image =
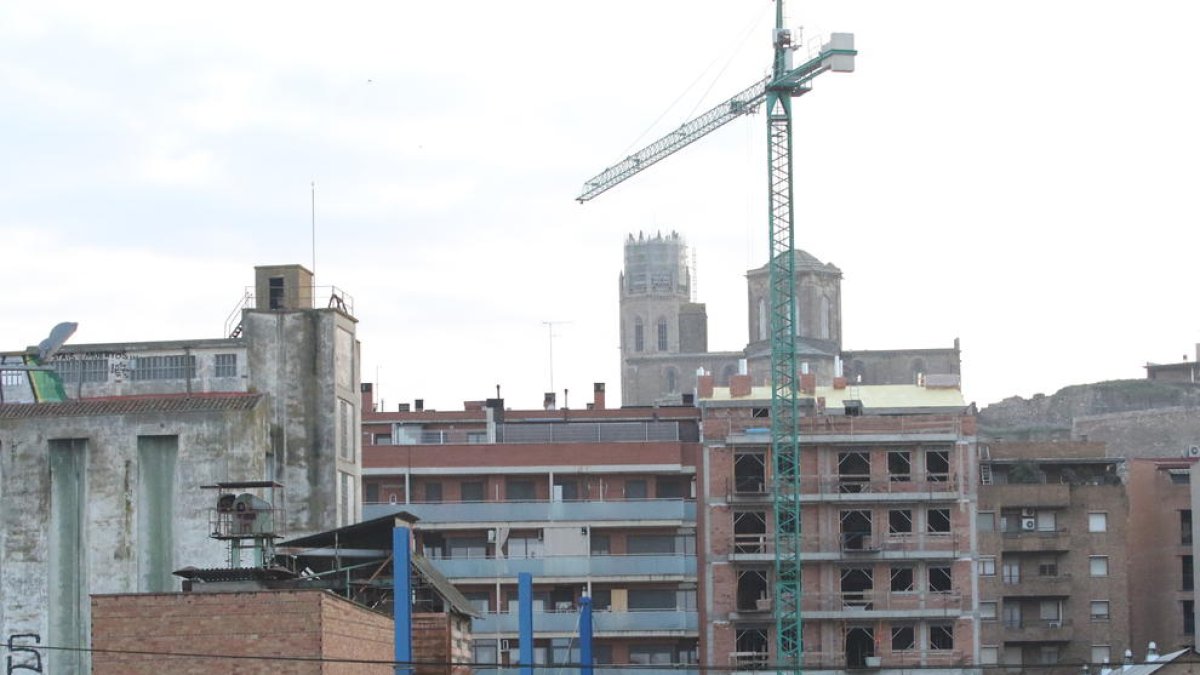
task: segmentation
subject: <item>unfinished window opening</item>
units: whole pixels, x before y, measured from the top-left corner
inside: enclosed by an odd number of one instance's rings
[[[733,517],[734,535],[734,548],[736,553],[764,553],[766,549],[766,517],[765,512],[759,511],[751,512],[735,512]]]
[[[908,651],[916,649],[915,634],[915,627],[910,625],[906,626],[892,626],[891,631],[891,647],[893,652],[900,651]]]
[[[743,570],[738,572],[737,579],[737,605],[738,611],[770,611],[770,590],[768,586],[766,570]]]
[[[840,513],[842,546],[844,550],[869,550],[875,548],[871,539],[872,525],[871,511],[863,510],[848,510]]]
[[[866,658],[875,656],[875,641],[873,628],[860,626],[846,628],[844,641],[845,647],[846,664],[848,668],[857,668],[866,667]]]
[[[767,631],[763,629],[743,629],[735,631],[735,646],[736,652],[734,665],[740,670],[745,669],[757,670],[766,668],[769,661],[769,649],[767,639]]]
[[[914,567],[910,566],[892,566],[890,572],[890,590],[893,592],[911,592],[915,590],[914,583]]]
[[[870,463],[869,452],[838,452],[838,461],[839,491],[843,493],[857,493],[866,491],[870,477]]]
[[[742,452],[734,454],[734,490],[736,494],[765,494],[765,454],[761,452]]]
[[[873,589],[873,579],[872,568],[846,568],[841,570],[840,588],[842,596],[843,606],[850,608],[856,608],[871,609],[871,593]]]
[[[913,533],[912,512],[910,509],[894,509],[889,511],[889,535],[902,535]]]
[[[770,409],[765,407],[757,407],[752,409],[752,418],[757,418],[761,419],[770,417]]]
[[[949,480],[949,473],[950,467],[948,450],[925,450],[925,460],[926,480],[929,482],[945,482]]]
[[[952,650],[954,647],[953,625],[937,624],[933,624],[929,626],[929,648],[932,650]]]
[[[930,566],[927,571],[928,579],[928,592],[952,592],[952,575],[950,566]]]
[[[950,513],[950,509],[928,509],[927,514],[927,533],[934,534],[947,534],[951,532]]]
[[[911,451],[907,450],[892,450],[888,452],[888,470],[890,482],[907,482],[911,481]]]

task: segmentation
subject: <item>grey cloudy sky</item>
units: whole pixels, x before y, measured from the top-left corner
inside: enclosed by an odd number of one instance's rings
[[[363,343],[365,381],[379,378],[386,405],[419,397],[442,409],[502,390],[512,406],[536,406],[549,383],[546,321],[570,321],[555,327],[555,385],[580,406],[597,380],[618,391],[617,280],[624,236],[640,230],[679,231],[697,250],[700,300],[708,302],[712,349],[739,349],[746,340],[744,271],[766,261],[765,132],[761,115],[740,120],[586,206],[572,201],[584,179],[762,76],[768,62],[772,3],[762,0],[463,1],[451,3],[7,3],[0,7],[0,312],[4,350],[37,343],[57,320],[79,321],[75,343],[219,336],[256,264],[312,263],[309,184],[317,182],[317,283],[338,285],[353,295]],[[798,245],[844,270],[844,334],[847,348],[942,347],[962,338],[965,397],[983,404],[1014,394],[1050,393],[1068,384],[1143,375],[1142,364],[1192,358],[1200,329],[1195,307],[1200,96],[1195,87],[1200,9],[1182,2],[889,2],[791,2],[791,21],[809,37],[840,30],[857,34],[858,72],[823,75],[796,105]]]

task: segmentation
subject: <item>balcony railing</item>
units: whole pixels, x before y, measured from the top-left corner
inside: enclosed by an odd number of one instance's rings
[[[515,501],[493,502],[450,502],[398,504],[363,504],[363,517],[368,520],[404,511],[417,516],[423,524],[465,523],[478,523],[482,528],[492,523],[537,522],[599,522],[660,520],[694,523],[696,519],[696,505],[694,500],[674,499],[655,499],[649,500],[593,501]]]
[[[696,574],[696,556],[683,554],[669,555],[566,556],[550,556],[539,558],[455,558],[433,559],[433,563],[440,572],[451,579],[473,579],[516,578],[517,574],[527,572],[538,578],[567,577],[571,578],[592,577],[614,577],[629,576],[694,578]]]
[[[842,436],[913,435],[957,436],[962,433],[962,418],[954,415],[920,415],[880,417],[867,415],[850,417],[834,416],[805,417],[800,420],[802,436]],[[758,418],[736,418],[710,419],[704,421],[705,436],[710,439],[723,438],[736,443],[770,444],[769,420]]]
[[[593,628],[596,633],[615,633],[688,632],[693,633],[698,630],[698,615],[696,611],[673,610],[647,610],[643,611],[609,612],[599,611],[593,613]],[[516,634],[518,630],[518,616],[516,612],[506,613],[490,613],[473,620],[472,632],[475,637],[485,637],[489,634]],[[550,633],[577,633],[579,615],[575,612],[535,612],[533,616],[533,628],[535,632]]]
[[[799,486],[800,501],[811,500],[875,501],[893,496],[898,499],[910,500],[919,499],[954,499],[958,493],[958,474],[933,474],[909,480],[861,480],[849,477],[831,478],[802,475]],[[766,477],[730,479],[726,482],[726,498],[748,500],[769,498],[771,494]]]
[[[861,654],[851,659],[846,653],[806,651],[802,656],[802,666],[807,669],[853,669],[866,667],[866,658],[878,658],[880,668],[952,667],[964,665],[964,652],[957,650],[913,650],[878,653],[869,657]],[[773,665],[769,651],[746,651],[744,652],[730,652],[729,657],[730,666],[737,670],[769,670]]]
[[[872,533],[825,533],[814,535],[802,535],[800,552],[805,554],[826,553],[837,553],[853,557],[881,554],[893,557],[898,553],[925,554],[955,554],[969,549],[969,535],[961,533],[923,533],[888,535],[882,536]],[[748,534],[734,534],[732,558],[773,554],[775,545],[773,532]]]

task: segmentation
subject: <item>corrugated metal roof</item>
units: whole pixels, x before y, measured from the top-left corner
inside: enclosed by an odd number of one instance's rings
[[[130,414],[181,413],[250,410],[263,398],[263,394],[240,392],[225,393],[204,393],[143,396],[111,397],[40,403],[10,403],[0,404],[0,419],[42,418],[47,417],[77,417]]]
[[[460,613],[473,617],[480,617],[481,615],[455,586],[425,557],[413,554],[411,558],[412,565],[425,580],[431,584],[447,604]]]
[[[841,408],[846,400],[861,400],[864,410],[869,412],[873,409],[886,409],[956,407],[966,407],[961,391],[954,388],[930,388],[914,385],[848,385],[843,389],[821,386],[816,387],[814,398],[825,397],[826,409]],[[730,402],[762,400],[766,401],[771,399],[771,387],[755,386],[749,396],[732,398],[728,387],[715,388],[712,396],[703,400]]]

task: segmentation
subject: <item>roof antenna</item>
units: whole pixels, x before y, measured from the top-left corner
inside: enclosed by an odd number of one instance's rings
[[[315,218],[315,181],[310,182],[311,194],[311,201],[310,205],[311,223],[312,253],[312,264],[313,284],[316,285],[316,241]]]

